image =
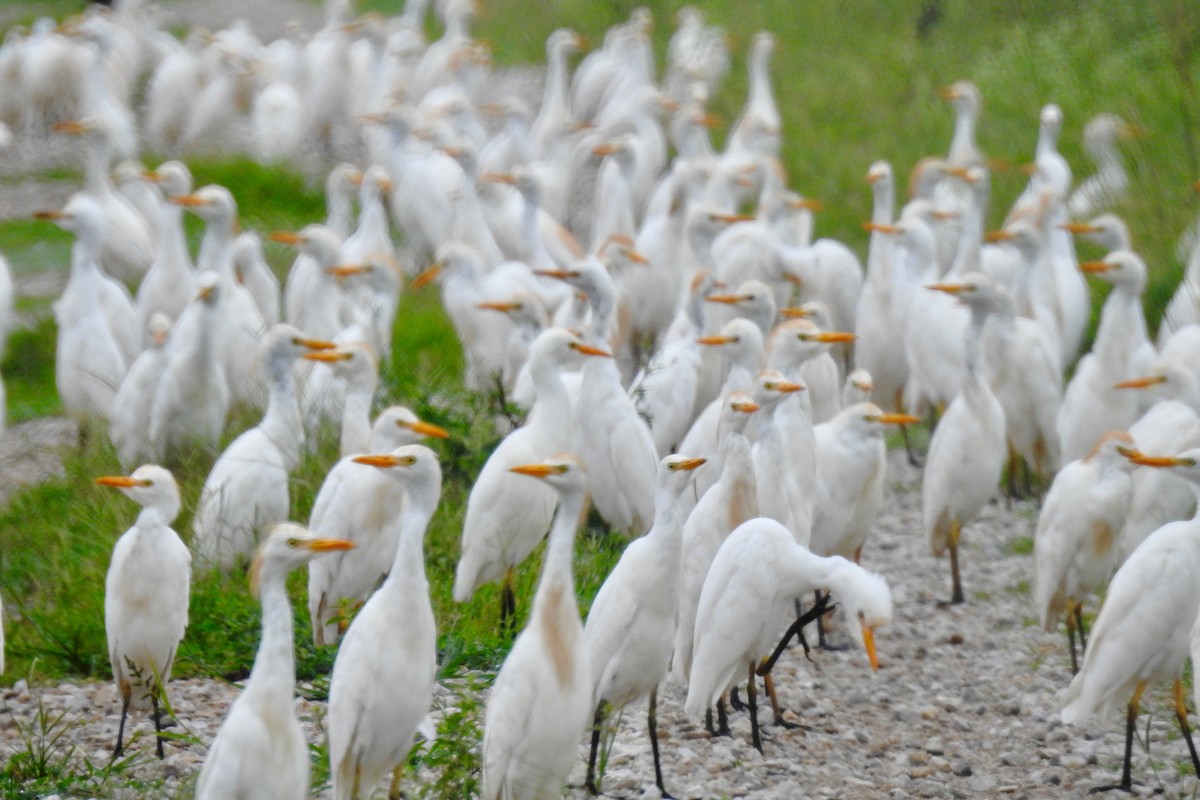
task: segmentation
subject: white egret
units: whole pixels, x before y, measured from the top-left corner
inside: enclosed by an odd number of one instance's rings
[[[659,755],[656,712],[658,686],[667,674],[670,663],[672,640],[666,633],[676,625],[679,584],[679,552],[683,521],[678,500],[690,483],[691,471],[705,463],[705,459],[671,455],[659,461],[656,480],[654,524],[646,535],[630,543],[594,598],[584,630],[593,686],[592,699],[595,715],[587,777],[588,790],[598,793],[593,771],[604,718],[648,693],[648,731],[651,739],[656,783],[661,793],[666,794]]]
[[[756,705],[756,680],[764,657],[778,639],[784,603],[817,590],[830,591],[836,596],[847,625],[867,653],[872,669],[878,668],[873,631],[891,621],[892,609],[891,594],[885,579],[840,557],[820,558],[798,543],[790,531],[772,519],[754,518],[742,524],[730,534],[717,553],[703,585],[694,633],[694,654],[685,707],[686,714],[696,718],[717,703],[719,696],[749,675],[748,695],[754,746],[762,753]]]
[[[553,488],[559,499],[528,623],[515,641],[498,674],[487,703],[482,750],[482,797],[488,800],[531,800],[560,794],[592,710],[592,683],[583,631],[578,612],[572,568],[576,529],[586,503],[586,475],[581,462],[570,456],[560,456],[535,464],[516,465],[511,468],[517,475],[537,478]]]
[[[260,596],[263,608],[262,636],[251,673],[209,748],[196,785],[196,800],[227,800],[232,797],[253,797],[265,800],[303,800],[308,797],[310,766],[308,748],[294,708],[295,670],[292,611],[285,583],[290,571],[325,554],[353,548],[353,544],[343,540],[318,538],[297,524],[285,523],[274,526],[268,533],[251,569],[252,582]]]
[[[241,558],[248,557],[254,552],[261,531],[287,518],[290,506],[288,481],[291,472],[299,466],[304,436],[292,367],[296,358],[315,350],[320,351],[332,348],[333,343],[308,339],[292,326],[281,323],[272,328],[264,338],[260,356],[264,382],[268,392],[267,410],[259,424],[239,435],[217,459],[204,483],[193,520],[193,546],[204,566],[229,570]]]
[[[105,624],[111,665],[122,701],[122,714],[113,758],[122,755],[125,720],[130,710],[143,711],[152,706],[156,732],[161,732],[159,699],[170,676],[174,657],[187,625],[190,584],[190,553],[171,526],[180,509],[179,489],[172,474],[158,465],[142,465],[129,476],[109,476],[97,478],[95,483],[116,488],[142,506],[136,522],[116,543],[105,583]],[[164,757],[162,737],[157,735],[157,756]]]
[[[1119,552],[1118,541],[1132,498],[1132,462],[1121,453],[1135,450],[1134,440],[1125,432],[1110,432],[1100,439],[1086,458],[1066,464],[1055,477],[1042,505],[1034,541],[1035,578],[1034,597],[1042,626],[1047,632],[1057,629],[1060,617],[1065,617],[1073,673],[1079,671],[1074,637],[1078,630],[1082,650],[1087,648],[1082,613],[1083,602],[1107,581],[1117,564]]]
[[[172,325],[171,320],[162,312],[154,312],[149,321],[148,334],[150,338],[149,344],[130,367],[121,383],[114,400],[109,430],[109,438],[117,452],[118,460],[125,469],[131,469],[153,456],[148,430],[148,421],[151,416],[151,405],[159,383],[169,363],[170,353],[167,345]]]
[[[958,554],[962,528],[979,514],[997,488],[1007,452],[1003,411],[986,381],[981,362],[981,339],[984,326],[993,303],[994,289],[989,279],[979,273],[968,273],[956,284],[935,284],[927,287],[959,296],[970,307],[971,319],[967,332],[966,369],[961,391],[947,409],[931,438],[922,486],[922,503],[924,523],[934,555],[949,551],[953,586],[951,603],[962,603],[964,599],[959,571]]]
[[[441,472],[436,455],[423,445],[405,445],[386,455],[355,456],[356,463],[377,468],[402,485],[407,495],[399,525],[399,544],[387,578],[355,617],[341,643],[330,680],[328,725],[333,797],[337,800],[354,800],[369,796],[386,772],[394,772],[389,795],[397,796],[400,774],[419,726],[430,710],[437,667],[436,627],[424,565],[423,539],[437,506],[441,488]]]
[[[1200,602],[1200,583],[1193,579],[1200,569],[1200,519],[1172,522],[1158,529],[1127,559],[1110,582],[1081,667],[1064,696],[1061,717],[1066,724],[1082,725],[1098,712],[1104,719],[1128,697],[1126,712],[1126,740],[1121,783],[1116,788],[1131,792],[1131,764],[1132,742],[1142,695],[1149,685],[1165,679],[1174,680],[1175,713],[1198,773],[1200,766],[1188,727],[1186,703],[1181,679]],[[1200,493],[1200,450],[1192,449],[1173,457],[1150,456],[1134,451],[1128,456],[1135,465],[1169,469],[1193,484],[1193,492]]]

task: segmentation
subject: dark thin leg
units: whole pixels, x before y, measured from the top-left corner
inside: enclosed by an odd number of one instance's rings
[[[648,729],[650,737],[656,781],[657,786],[664,800],[675,800],[665,789],[662,774],[657,731],[657,718],[656,714],[657,704],[657,688],[650,693],[648,708]]]
[[[123,696],[122,713],[120,721],[117,741],[112,756],[114,760],[123,754],[123,734],[130,702],[131,694]]]
[[[515,596],[512,586],[512,569],[510,568],[506,574],[505,581],[502,591],[501,604],[501,632],[511,638],[515,632],[516,618],[515,620],[516,610]]]
[[[1085,628],[1082,613],[1082,604],[1077,603],[1074,608],[1074,612],[1076,627],[1078,631],[1080,642],[1080,654],[1083,655],[1086,651],[1087,644]]]
[[[756,666],[753,661],[749,661],[749,666],[748,685],[747,689],[748,703],[752,729],[752,742],[754,746],[761,754],[763,750],[760,734],[759,724],[757,716],[757,705]]]
[[[707,707],[705,714],[705,730],[712,736],[716,736],[716,731],[714,727],[713,716],[713,711],[711,707]]]
[[[1010,443],[1008,450],[1007,478],[1006,483],[1007,488],[1006,495],[1006,510],[1012,510],[1012,500],[1017,496],[1017,454]]]
[[[1174,691],[1176,714],[1180,727],[1188,746],[1196,775],[1200,775],[1200,761],[1191,734],[1187,718],[1187,709],[1183,686],[1181,680],[1175,680]]]
[[[958,556],[958,546],[961,533],[961,524],[956,520],[951,523],[951,530],[949,552],[951,566],[953,590],[950,604],[960,604],[964,602],[964,596],[961,583]]]
[[[717,719],[718,723],[717,730],[715,735],[720,736],[731,737],[732,733],[729,727],[728,720],[728,715],[725,703],[724,697],[718,698],[717,709]]]
[[[798,729],[800,725],[786,721],[783,717],[782,712],[782,708],[778,700],[776,689],[772,675],[769,673],[764,676],[764,681],[766,692],[772,707],[774,722],[775,725],[788,729]]]
[[[739,694],[739,687],[736,686],[729,692],[730,706],[733,711],[744,711],[746,708],[745,704],[741,702]]]
[[[922,465],[916,454],[910,439],[908,427],[903,425],[900,427],[907,458],[910,465],[914,467],[921,467]],[[897,390],[894,397],[893,406],[893,410],[897,412],[903,412],[904,408],[902,390]]]
[[[156,733],[156,755],[160,760],[164,759],[164,755],[161,717],[158,703],[157,690],[151,694],[153,716]]]
[[[590,752],[585,784],[588,791],[593,795],[599,794],[599,790],[595,781],[595,768],[604,717],[604,702],[602,699],[596,709],[593,723]]]
[[[1121,783],[1117,785],[1101,786],[1093,789],[1088,793],[1093,793],[1117,789],[1127,792],[1132,793],[1131,767],[1132,747],[1136,724],[1136,719],[1140,702],[1140,698],[1146,686],[1145,682],[1140,682],[1137,686],[1127,708],[1126,735],[1124,758]]]
[[[826,649],[826,639],[823,621],[823,615],[817,617],[818,643],[818,648],[822,649]],[[814,590],[814,604],[819,605],[821,600],[822,594],[821,590]]]
[[[806,612],[791,625],[785,633],[773,653],[758,669],[758,674],[765,676],[772,670],[776,662],[786,649],[792,637],[796,635],[804,649],[805,657],[811,659],[809,655],[810,649],[803,634],[803,628],[821,614],[831,610],[836,606],[829,604],[829,595],[824,595],[818,605]]]

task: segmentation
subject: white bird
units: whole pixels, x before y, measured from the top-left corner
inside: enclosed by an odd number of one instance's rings
[[[915,424],[920,420],[912,415],[884,413],[873,403],[861,402],[845,408],[829,421],[815,426],[817,485],[814,501],[811,547],[813,553],[823,556],[839,555],[858,563],[866,539],[882,508],[886,463],[886,446],[883,439],[885,426]]]
[[[1080,361],[1071,380],[1067,385],[1059,411],[1057,425],[1060,438],[1060,455],[1064,462],[1076,460],[1086,454],[1097,439],[1106,431],[1128,429],[1137,418],[1138,397],[1114,388],[1114,382],[1149,373],[1155,354],[1147,333],[1141,297],[1146,281],[1146,269],[1143,261],[1131,251],[1117,251],[1107,255],[1103,260],[1080,263],[1079,270],[1096,275],[1113,284],[1113,288],[1105,302],[1091,352]]]
[[[327,365],[341,385],[342,410],[340,424],[339,450],[342,457],[367,451],[371,427],[370,414],[371,406],[379,380],[377,361],[370,345],[360,341],[347,341],[339,344],[336,349],[322,350],[305,354],[302,358]],[[311,391],[332,391],[332,384],[327,381],[316,381],[316,372],[310,379],[309,386]]]
[[[222,290],[217,273],[207,271],[199,277],[199,288],[194,304],[201,310],[194,327],[196,339],[178,344],[156,389],[150,410],[149,434],[152,451],[158,460],[177,457],[182,448],[197,445],[215,452],[219,443],[230,401],[230,392],[219,356],[217,299]],[[176,328],[176,339],[182,334]]]
[[[268,393],[267,409],[259,424],[239,435],[217,459],[204,483],[193,520],[193,546],[204,566],[230,570],[240,558],[249,557],[258,545],[260,531],[287,518],[290,507],[289,476],[299,465],[304,441],[304,435],[292,366],[297,358],[314,350],[329,350],[333,343],[308,339],[292,326],[281,323],[273,327],[264,338],[260,356],[264,382]]]
[[[592,710],[592,683],[583,631],[578,612],[572,569],[576,529],[586,504],[586,477],[582,464],[572,456],[558,456],[539,463],[513,466],[512,471],[519,475],[539,478],[554,489],[559,499],[528,624],[516,639],[497,676],[486,709],[482,753],[482,797],[488,800],[532,800],[560,795],[577,752],[578,743]]]
[[[163,195],[157,217],[157,245],[152,262],[137,290],[137,308],[143,331],[154,313],[163,312],[172,320],[178,320],[196,293],[196,275],[187,247],[183,222],[183,207],[168,200],[173,197],[186,196],[192,189],[192,174],[182,162],[169,160],[147,174],[148,179],[155,183]]]
[[[148,427],[155,392],[169,362],[170,352],[167,345],[172,325],[171,321],[164,313],[156,312],[149,320],[148,334],[151,341],[129,368],[114,399],[109,430],[109,438],[117,452],[118,460],[124,469],[132,469],[152,456]]]
[[[684,682],[688,680],[692,662],[692,636],[700,595],[713,558],[728,534],[746,520],[759,516],[757,505],[758,492],[751,445],[745,434],[750,416],[760,409],[745,392],[735,391],[722,397],[719,424],[721,474],[711,488],[706,491],[691,510],[684,525],[681,543],[678,615],[674,636],[673,672]]]
[[[95,483],[116,488],[143,507],[135,523],[116,543],[105,582],[105,626],[111,665],[122,701],[122,714],[113,758],[122,755],[125,720],[130,710],[143,711],[152,706],[156,733],[161,733],[159,697],[165,695],[165,683],[169,680],[174,657],[188,621],[191,554],[171,526],[180,509],[180,491],[171,473],[156,465],[142,465],[129,476],[98,477]],[[157,738],[157,756],[163,758],[163,741],[160,734]]]
[[[281,290],[279,280],[264,258],[261,237],[254,231],[244,231],[235,239],[232,251],[233,265],[238,283],[244,286],[252,298],[264,324],[269,328],[280,321],[280,306]]]
[[[1141,698],[1147,687],[1165,679],[1174,680],[1175,715],[1188,742],[1194,766],[1200,771],[1187,722],[1187,711],[1181,679],[1200,602],[1200,583],[1194,579],[1200,570],[1200,518],[1169,523],[1158,529],[1129,557],[1110,582],[1081,667],[1063,698],[1062,721],[1079,726],[1098,713],[1104,720],[1129,697],[1126,709],[1126,748],[1120,789],[1131,792],[1131,750]],[[1191,482],[1194,492],[1200,493],[1200,450],[1190,449],[1175,457],[1149,456],[1134,452],[1129,456],[1135,465],[1168,469]]]
[[[893,225],[895,202],[895,183],[891,166],[886,160],[873,163],[866,177],[873,191],[873,209],[865,278],[856,313],[856,332],[855,363],[869,371],[878,390],[874,396],[878,404],[896,411],[903,409],[903,391],[908,374],[903,338],[893,326],[895,297],[892,287],[896,279],[892,274],[898,249],[892,237],[878,227]]]
[[[1066,464],[1055,477],[1042,505],[1034,541],[1035,580],[1034,597],[1042,628],[1049,632],[1057,629],[1060,618],[1065,616],[1071,655],[1072,673],[1078,672],[1074,634],[1079,633],[1082,649],[1086,649],[1082,612],[1083,602],[1107,581],[1117,565],[1119,552],[1118,542],[1132,498],[1131,472],[1134,465],[1122,453],[1135,451],[1134,439],[1124,432],[1110,432],[1100,439],[1086,458]]]
[[[565,386],[559,373],[560,366],[577,354],[607,358],[608,352],[581,343],[573,333],[560,328],[549,328],[534,341],[530,356],[530,369],[536,389],[536,400],[525,425],[509,434],[489,456],[468,497],[462,537],[462,555],[455,573],[454,594],[455,602],[466,602],[481,585],[504,577],[505,585],[502,596],[501,621],[506,622],[516,611],[511,585],[511,572],[537,546],[550,526],[555,500],[554,491],[545,485],[524,480],[511,474],[511,468],[566,451],[571,444],[572,414]]]
[[[873,377],[869,371],[860,367],[849,372],[843,385],[841,396],[841,404],[843,408],[863,402],[870,402],[875,390]]]
[[[330,171],[326,181],[326,193],[327,215],[325,225],[342,240],[351,234],[353,227],[353,194],[356,186],[361,183],[362,173],[352,164],[341,164]],[[315,258],[302,249],[288,272],[284,288],[284,316],[287,322],[302,330],[310,330],[305,315],[307,310],[305,306],[318,268]],[[296,243],[289,238],[284,243]]]
[[[1070,196],[1068,207],[1072,217],[1085,218],[1112,208],[1124,199],[1128,188],[1129,178],[1117,147],[1117,142],[1136,138],[1141,135],[1140,129],[1125,122],[1112,113],[1103,113],[1093,118],[1085,125],[1083,135],[1084,148],[1097,166],[1097,172],[1081,182]]]
[[[994,493],[1000,478],[1007,452],[1003,411],[987,383],[981,362],[981,339],[984,326],[994,300],[994,289],[989,279],[979,273],[968,273],[956,284],[933,284],[930,288],[956,295],[969,305],[971,318],[967,332],[967,374],[963,377],[961,392],[946,410],[931,438],[922,486],[922,502],[924,525],[935,557],[949,549],[953,587],[951,603],[964,602],[958,561],[958,553],[962,528],[977,516]]]
[[[265,800],[303,800],[308,797],[310,766],[308,748],[294,708],[295,670],[292,611],[285,582],[290,571],[324,554],[353,548],[353,544],[342,540],[318,538],[297,524],[285,523],[271,528],[251,569],[252,582],[260,596],[263,608],[262,636],[254,664],[243,691],[234,702],[208,752],[197,781],[195,800],[226,800],[233,797],[253,797]]]
[[[341,458],[327,475],[317,494],[310,518],[310,529],[323,536],[331,536],[355,542],[355,550],[309,564],[308,605],[313,628],[314,643],[318,646],[337,642],[346,610],[364,602],[386,577],[399,543],[399,531],[395,524],[404,516],[405,488],[382,470],[365,470],[349,456]],[[444,439],[450,436],[445,429],[421,420],[406,406],[391,406],[378,416],[372,429],[367,452],[390,452],[400,447],[416,444],[428,437]]]
[[[387,578],[356,615],[340,645],[330,681],[328,721],[330,757],[334,800],[354,800],[368,796],[387,772],[394,771],[390,794],[396,796],[401,772],[419,726],[430,710],[437,667],[436,627],[425,570],[423,544],[426,530],[437,506],[441,490],[441,472],[436,455],[423,445],[406,445],[387,455],[356,456],[357,463],[378,468],[404,488],[407,497],[399,524],[399,544]]]
[[[665,633],[676,625],[679,584],[679,554],[683,523],[679,500],[692,478],[691,471],[705,463],[705,459],[671,455],[659,460],[656,482],[654,524],[646,535],[630,543],[594,598],[584,630],[592,682],[592,707],[596,709],[586,785],[594,793],[599,793],[593,774],[603,719],[645,695],[649,695],[648,726],[654,760],[655,777],[658,788],[665,795],[659,754],[656,713],[658,684],[666,677],[670,663],[672,640]]]
[[[782,626],[781,610],[793,600],[817,590],[830,591],[838,598],[842,615],[857,642],[866,650],[872,669],[878,669],[873,632],[891,621],[892,609],[891,594],[885,579],[839,557],[821,558],[796,541],[791,531],[773,520],[757,517],[742,524],[728,536],[715,557],[704,584],[694,631],[694,656],[685,707],[688,716],[699,717],[716,704],[722,694],[748,676],[753,745],[762,752],[756,709],[756,681],[761,661],[778,639]]]

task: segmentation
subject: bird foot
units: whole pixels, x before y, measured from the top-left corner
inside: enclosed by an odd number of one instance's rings
[[[818,644],[818,649],[829,652],[842,652],[852,649],[851,643],[846,643],[835,644],[828,641],[823,641]]]
[[[739,712],[744,711],[747,707],[740,699],[738,687],[734,687],[729,694],[730,705],[732,709]]]
[[[1115,790],[1118,791],[1122,791],[1131,794],[1133,793],[1132,785],[1115,784],[1111,785],[1105,785],[1094,787],[1088,790],[1088,794],[1096,794]]]
[[[802,729],[808,731],[809,729],[798,723],[789,722],[781,716],[776,716],[774,719],[774,725],[787,730],[793,730]]]

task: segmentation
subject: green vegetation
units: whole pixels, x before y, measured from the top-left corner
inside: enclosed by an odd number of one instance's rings
[[[1196,87],[1200,19],[1184,0],[1100,1],[1064,4],[993,0],[942,3],[941,18],[922,35],[916,24],[925,0],[892,3],[764,0],[704,4],[709,21],[728,28],[736,62],[711,110],[732,123],[746,96],[745,52],[752,32],[766,27],[778,37],[772,72],[784,124],[784,160],[792,187],[825,203],[817,234],[838,238],[865,254],[866,236],[858,227],[871,208],[864,172],[876,158],[891,159],[901,180],[920,157],[945,151],[951,135],[952,110],[937,98],[936,87],[964,77],[978,82],[985,99],[979,143],[999,164],[1026,164],[1032,157],[1040,106],[1050,100],[1062,106],[1066,120],[1060,149],[1082,178],[1093,170],[1080,145],[1081,126],[1094,114],[1110,110],[1145,129],[1146,136],[1123,147],[1133,184],[1121,209],[1152,271],[1145,304],[1152,329],[1181,274],[1174,243],[1196,215],[1189,185],[1200,172]],[[119,469],[101,430],[91,430],[80,450],[67,453],[63,477],[18,492],[0,513],[0,579],[6,607],[9,669],[0,682],[108,676],[103,620],[103,580],[112,544],[136,517],[136,505],[91,481]],[[442,502],[427,538],[427,561],[440,633],[440,661],[446,677],[495,670],[508,645],[496,632],[498,589],[487,586],[463,607],[450,598],[466,495],[496,437],[492,424],[493,405],[461,388],[462,355],[434,290],[405,295],[394,337],[394,354],[380,384],[381,404],[403,402],[452,433],[451,440],[437,443],[446,477]],[[572,26],[598,43],[606,27],[627,17],[634,6],[648,6],[656,17],[655,44],[661,60],[679,2],[623,0],[487,0],[477,28],[500,66],[543,61],[545,36],[556,27]],[[258,640],[259,609],[242,576],[195,575],[189,626],[174,674],[237,680],[247,673]],[[324,216],[322,193],[296,172],[236,158],[190,162],[198,185],[214,182],[229,186],[239,203],[242,227],[258,230],[297,229]],[[36,322],[12,334],[3,365],[10,424],[60,410],[53,383],[54,324],[46,300],[23,300],[20,308]],[[55,791],[100,792],[110,773],[78,767],[63,736],[65,720],[42,718],[27,733],[27,753],[0,767],[0,795],[22,797]],[[440,777],[421,796],[468,796],[476,778],[473,746],[478,740],[481,712],[464,688],[433,743],[419,748],[413,768],[436,770]],[[0,248],[20,277],[66,268],[71,238],[48,223],[17,220],[0,223]],[[592,525],[579,538],[576,562],[583,611],[617,557],[624,542]],[[311,646],[302,574],[289,583],[296,610],[298,676],[322,695],[336,650]],[[293,518],[305,521],[322,478],[337,456],[333,441],[325,441],[292,478]],[[186,497],[176,528],[188,538],[192,511],[212,457],[198,457],[176,472]],[[996,225],[1026,181],[1017,169],[996,170],[990,220]],[[1,17],[3,24],[77,10],[78,2],[37,0]],[[517,573],[521,616],[525,615],[540,560],[540,551]],[[281,276],[293,256],[289,249],[268,244],[267,256]],[[395,13],[399,0],[371,0],[359,6]],[[48,180],[78,177],[73,166],[46,172]],[[1013,541],[1012,552],[1030,553],[1031,539]],[[243,413],[228,437],[256,421]]]

